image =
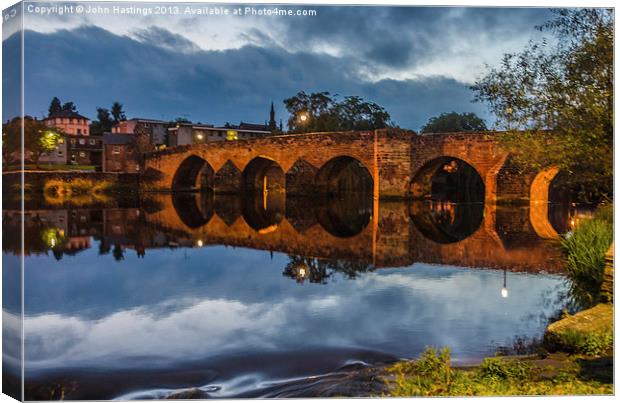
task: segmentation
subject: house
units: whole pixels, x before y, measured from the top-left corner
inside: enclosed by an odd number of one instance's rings
[[[89,136],[90,132],[89,126],[91,120],[73,111],[60,111],[49,116],[43,120],[46,126],[56,128],[68,135]]]
[[[127,134],[128,133],[136,135],[148,134],[152,144],[156,147],[167,144],[166,139],[168,132],[168,127],[172,124],[169,122],[153,119],[133,118],[128,120],[122,121],[115,125],[112,129],[112,133],[116,134],[123,133]]]
[[[103,137],[104,148],[103,155],[103,172],[139,172],[140,168],[139,161],[134,145],[135,134],[130,133],[105,133]]]
[[[176,124],[174,127],[168,128],[168,146],[173,146],[200,144],[217,141],[234,140],[261,138],[270,135],[271,131],[264,129],[268,126],[259,125],[249,126],[245,124],[237,126],[227,125],[220,127],[214,127],[213,125],[199,124],[181,122]]]
[[[102,164],[103,144],[103,136],[95,135],[67,135],[66,138],[68,163],[74,165],[92,165],[101,169]]]

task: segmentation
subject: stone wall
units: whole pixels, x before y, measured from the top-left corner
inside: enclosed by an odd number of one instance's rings
[[[471,133],[450,133],[419,135],[409,131],[393,129],[361,132],[335,132],[277,136],[259,139],[219,142],[190,146],[180,146],[148,155],[145,168],[145,175],[155,179],[144,182],[146,190],[179,190],[174,181],[175,174],[183,162],[190,158],[209,164],[215,173],[215,191],[235,192],[240,190],[240,178],[250,162],[258,157],[274,161],[285,172],[287,193],[307,195],[322,191],[317,182],[321,169],[336,158],[346,156],[358,160],[368,171],[373,181],[375,197],[417,198],[423,196],[432,176],[424,175],[427,167],[439,161],[457,159],[469,164],[480,176],[484,184],[486,203],[520,200],[529,200],[533,181],[538,173],[522,173],[510,162],[508,153],[502,149],[498,141],[496,132]]]

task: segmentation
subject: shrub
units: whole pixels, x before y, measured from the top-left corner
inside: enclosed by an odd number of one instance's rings
[[[573,329],[567,329],[558,336],[559,340],[558,341],[566,351],[591,356],[597,356],[613,348],[613,329],[611,328],[602,331],[586,332]]]
[[[584,222],[573,232],[568,234],[562,241],[562,248],[565,255],[569,277],[572,283],[571,293],[576,302],[583,308],[588,307],[597,302],[603,277],[605,262],[605,255],[613,240],[613,206],[609,205],[599,210],[592,219]]]

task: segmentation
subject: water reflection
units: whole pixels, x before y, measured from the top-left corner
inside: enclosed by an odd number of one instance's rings
[[[319,259],[301,256],[289,256],[289,262],[285,267],[282,275],[296,280],[297,283],[303,283],[308,280],[310,283],[325,284],[337,273],[340,274],[345,278],[352,279],[358,277],[361,273],[373,272],[374,268],[369,262],[361,262]]]
[[[418,230],[431,240],[438,243],[452,243],[460,241],[472,235],[480,226],[483,220],[484,204],[480,203],[457,204],[449,201],[429,201],[425,202],[419,201],[412,204],[410,209],[413,220]]]
[[[202,387],[206,397],[295,396],[295,390],[318,395],[327,381],[306,377],[331,373],[354,362],[373,364],[417,355],[429,344],[451,347],[457,363],[490,354],[499,346],[511,345],[515,336],[540,337],[548,319],[563,308],[568,289],[564,278],[548,272],[561,273],[557,244],[542,240],[531,227],[528,208],[489,209],[475,204],[380,202],[344,195],[320,199],[294,198],[270,191],[244,197],[194,193],[158,195],[131,203],[102,206],[35,206],[25,214],[26,254],[25,288],[26,398],[46,400],[64,393],[65,399],[89,399],[166,397],[190,387]],[[10,235],[20,231],[20,210],[4,210],[4,260],[20,252],[19,241]]]
[[[538,272],[561,271],[562,263],[557,245],[541,237],[530,221],[532,214],[524,207],[486,209],[490,207],[480,204],[460,204],[433,201],[413,202],[381,202],[375,207],[371,200],[352,196],[310,199],[289,197],[276,191],[254,197],[233,195],[225,196],[208,193],[180,193],[173,195],[156,195],[136,203],[136,207],[58,208],[28,210],[25,216],[25,254],[52,254],[59,260],[97,245],[101,255],[110,255],[117,260],[125,259],[125,249],[133,249],[138,256],[145,256],[151,248],[202,247],[219,244],[282,252],[287,254],[328,259],[372,262],[375,267],[394,267],[420,262]],[[4,210],[5,235],[20,231],[19,211]],[[4,252],[20,253],[20,243],[14,237],[6,236]],[[556,214],[556,207],[550,206],[548,215]],[[575,216],[558,216],[567,220],[576,220]]]

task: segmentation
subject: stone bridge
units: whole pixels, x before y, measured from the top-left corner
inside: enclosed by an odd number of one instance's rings
[[[454,185],[455,181],[463,183],[468,191],[455,193],[461,202],[470,201],[492,203],[498,200],[514,200],[547,201],[549,184],[557,172],[552,169],[541,173],[517,174],[511,166],[509,156],[500,146],[495,132],[418,135],[409,131],[389,129],[375,131],[315,133],[279,136],[248,140],[217,142],[172,148],[147,155],[143,177],[143,185],[150,190],[176,191],[209,189],[217,193],[233,193],[245,190],[285,190],[287,194],[322,194],[345,189],[371,191],[375,199],[392,197],[415,198],[430,198],[437,184]],[[438,173],[445,177],[438,179]]]

